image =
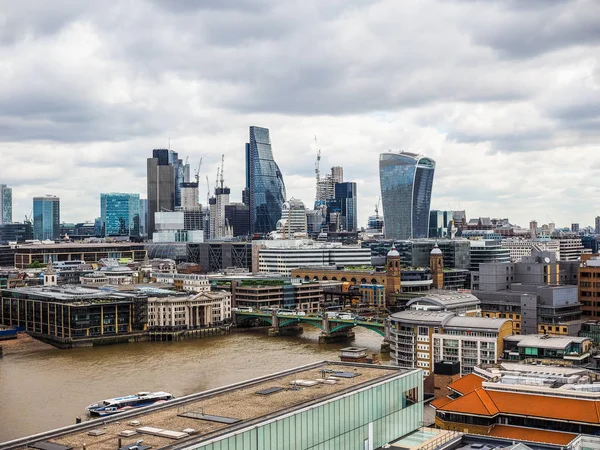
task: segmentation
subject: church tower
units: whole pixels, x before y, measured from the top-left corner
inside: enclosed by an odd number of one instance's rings
[[[395,303],[395,294],[401,292],[401,280],[400,257],[399,253],[394,246],[388,253],[386,259],[386,274],[385,291],[386,305],[388,306]]]
[[[443,289],[444,285],[443,276],[443,254],[436,243],[430,254],[430,269],[433,282],[432,287],[435,289]]]
[[[56,286],[57,284],[57,276],[56,272],[53,267],[52,260],[49,260],[48,264],[44,271],[44,286]]]

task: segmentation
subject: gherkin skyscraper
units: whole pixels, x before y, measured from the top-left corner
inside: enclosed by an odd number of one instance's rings
[[[286,191],[281,171],[273,158],[269,130],[261,127],[251,126],[249,143],[246,144],[246,185],[250,214],[250,234],[266,234],[276,229],[276,224],[281,217],[282,207],[286,199]]]
[[[431,195],[435,168],[435,160],[421,155],[407,152],[391,153],[381,153],[379,164],[381,190],[386,238],[399,240],[428,237]]]

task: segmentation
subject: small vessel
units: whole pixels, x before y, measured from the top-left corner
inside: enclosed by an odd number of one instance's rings
[[[159,404],[174,399],[174,398],[170,393],[164,392],[147,392],[143,391],[132,395],[107,399],[90,405],[86,408],[89,414],[102,417],[103,416],[115,414],[137,408]]]

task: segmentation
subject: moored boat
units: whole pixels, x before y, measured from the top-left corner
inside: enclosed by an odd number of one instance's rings
[[[170,393],[164,392],[144,392],[146,391],[121,397],[112,398],[100,401],[94,404],[89,405],[86,409],[90,415],[103,416],[115,414],[137,408],[159,404],[173,399],[174,398]]]

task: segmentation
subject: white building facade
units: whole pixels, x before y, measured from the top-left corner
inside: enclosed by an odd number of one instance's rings
[[[191,274],[161,273],[152,273],[152,279],[159,283],[176,285],[181,283],[183,291],[200,293],[205,292],[210,292],[211,289],[207,275]]]
[[[148,326],[150,330],[154,328],[166,328],[191,329],[218,324],[231,319],[231,293],[223,292],[205,292],[189,296],[152,297],[148,299]]]

